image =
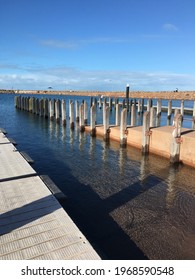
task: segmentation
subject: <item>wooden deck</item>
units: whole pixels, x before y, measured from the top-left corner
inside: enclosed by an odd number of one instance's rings
[[[48,260],[64,259],[68,260],[73,259],[77,260],[82,259],[86,260],[91,259],[100,259],[100,258],[88,241],[61,206],[57,199],[51,193],[45,184],[28,163],[9,141],[4,134],[0,132],[0,260],[9,260],[50,259]]]

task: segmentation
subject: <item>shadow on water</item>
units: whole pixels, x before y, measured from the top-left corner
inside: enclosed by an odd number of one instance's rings
[[[127,188],[115,194],[104,200],[99,197],[92,189],[89,185],[78,184],[77,180],[73,179],[74,191],[75,195],[74,196],[66,190],[69,198],[64,204],[64,208],[68,211],[79,226],[98,250],[102,254],[103,258],[114,259],[148,259],[144,254],[131,239],[121,228],[119,224],[111,217],[110,213],[117,208],[139,195],[141,187],[142,186],[136,183],[130,186],[131,191]],[[154,185],[150,185],[152,188],[155,184],[155,180],[152,178]]]

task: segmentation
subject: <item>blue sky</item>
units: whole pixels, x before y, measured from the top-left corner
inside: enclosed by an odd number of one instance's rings
[[[29,89],[46,89],[50,86],[57,90],[100,90],[112,91],[125,90],[126,84],[130,84],[130,90],[173,90],[177,88],[181,90],[195,90],[195,0],[75,0],[0,0],[0,88]]]

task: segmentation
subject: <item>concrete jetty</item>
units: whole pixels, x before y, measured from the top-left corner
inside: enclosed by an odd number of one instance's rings
[[[156,154],[165,157],[169,160],[171,156],[171,142],[173,138],[172,136],[173,130],[173,126],[163,126],[161,127],[150,128],[149,143],[148,149],[150,153]],[[190,166],[195,167],[195,131],[185,128],[181,128],[180,144],[180,153],[178,161]],[[127,127],[126,132],[126,145],[132,146],[141,150],[143,141],[142,137],[142,133],[143,129],[142,126],[137,126],[135,127]],[[120,143],[121,139],[120,138],[120,127],[118,126],[110,125],[109,135],[110,139],[114,140]],[[104,137],[103,125],[96,125],[96,134]],[[84,131],[90,131],[90,127],[86,126]]]
[[[62,207],[56,198],[51,192],[43,181],[15,147],[0,129],[0,260],[47,260],[69,260],[73,259],[78,260],[96,260],[101,258],[99,256],[85,237]]]

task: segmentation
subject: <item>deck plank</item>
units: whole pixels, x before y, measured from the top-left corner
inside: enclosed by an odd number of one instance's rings
[[[63,259],[101,259],[88,241],[69,216],[41,179],[32,168],[25,160],[9,141],[8,139],[0,134],[0,260],[9,260],[48,259],[52,260]]]

